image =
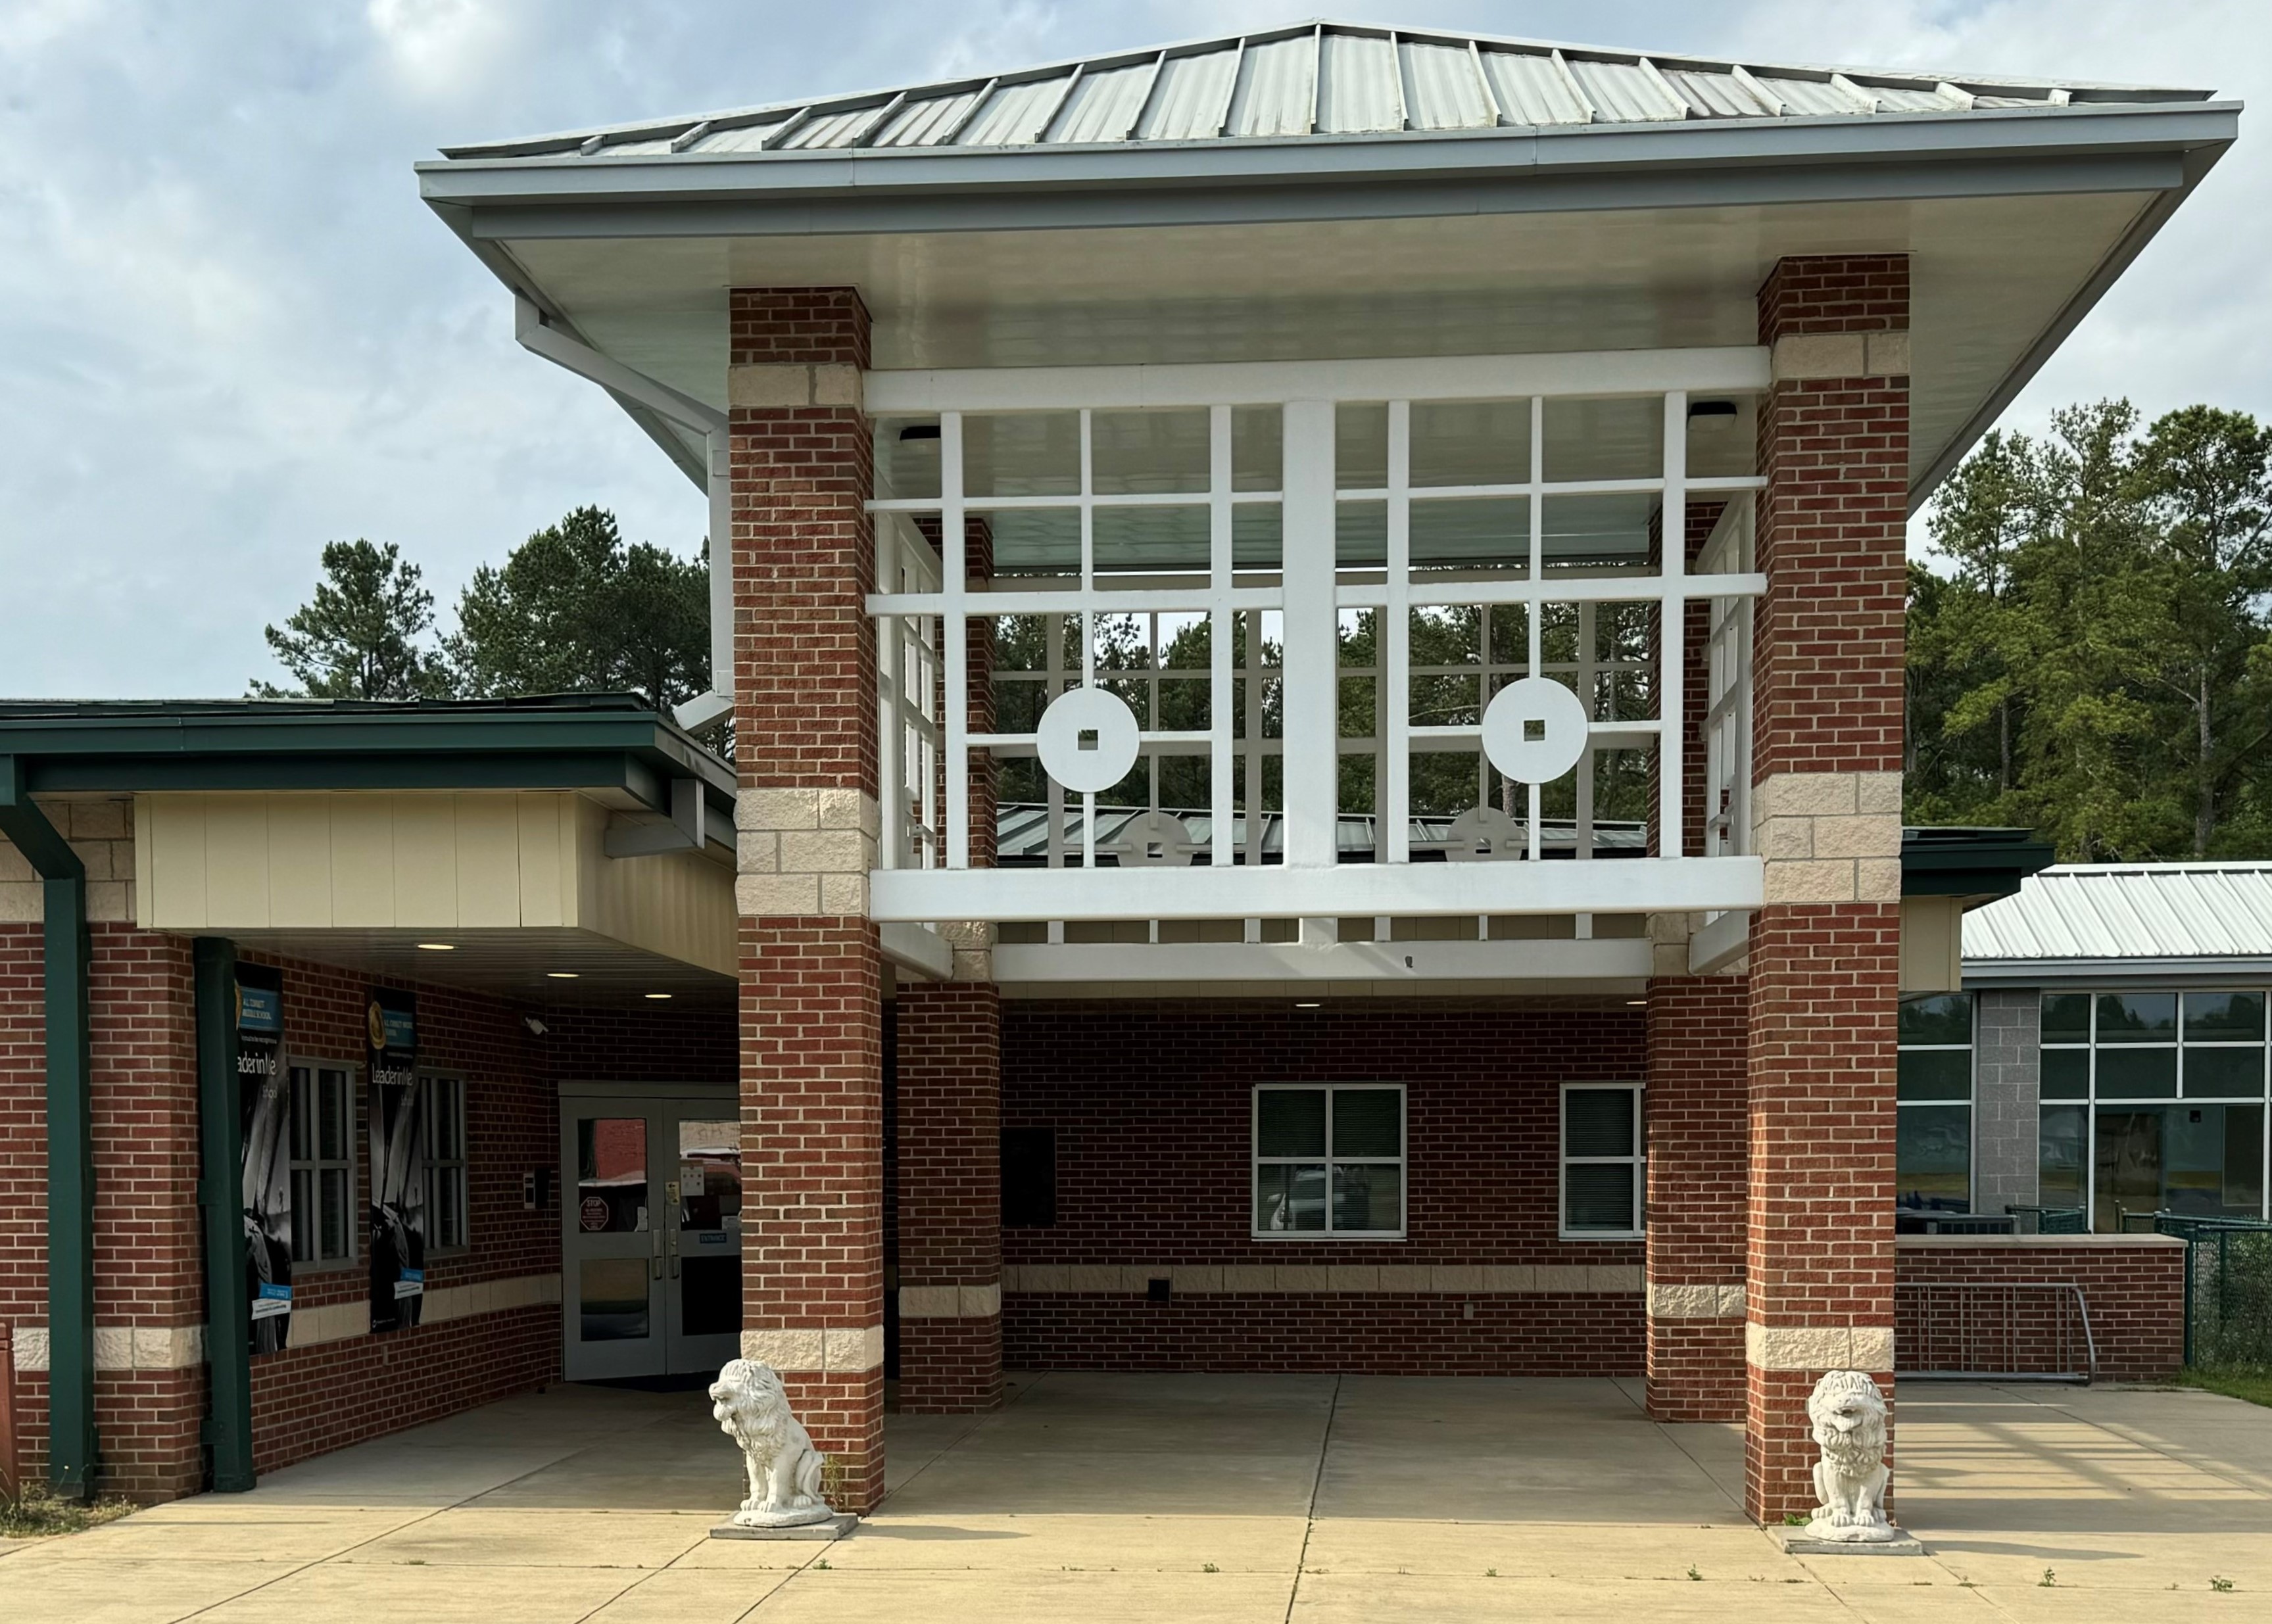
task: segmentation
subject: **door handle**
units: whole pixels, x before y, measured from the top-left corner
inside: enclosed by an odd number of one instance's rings
[[[658,1280],[662,1278],[663,1232],[659,1228],[651,1232],[652,1237],[652,1278]]]
[[[666,1248],[669,1264],[669,1277],[674,1279],[680,1278],[680,1258],[679,1238],[677,1232],[674,1229],[667,1233]]]

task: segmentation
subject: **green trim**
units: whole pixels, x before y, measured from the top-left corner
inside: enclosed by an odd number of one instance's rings
[[[26,756],[28,789],[41,794],[152,791],[584,789],[623,791],[654,810],[669,810],[670,781],[691,777],[704,784],[709,804],[729,814],[736,785],[735,770],[661,715],[629,696],[590,696],[508,702],[333,703],[329,702],[24,703],[0,706],[0,754]]]
[[[243,1492],[256,1486],[252,1450],[248,1290],[241,1186],[243,1154],[235,987],[236,953],[232,941],[198,936],[193,942],[201,1156],[199,1194],[203,1232],[210,1404],[207,1441],[211,1451],[212,1486],[217,1492]]]
[[[24,761],[0,755],[0,830],[24,854],[43,880],[45,1105],[47,1153],[49,1479],[57,1494],[72,1499],[92,1496],[99,1459],[94,1402],[93,1163],[88,978],[91,959],[84,864],[31,798]]]
[[[1957,896],[1980,902],[2017,893],[2024,878],[2051,865],[2056,855],[2052,845],[2034,839],[2032,831],[2015,828],[1975,827],[1910,827],[1903,830],[1902,853],[1903,896]]]

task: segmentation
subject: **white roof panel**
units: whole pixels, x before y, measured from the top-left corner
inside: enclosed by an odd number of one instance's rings
[[[444,149],[450,160],[750,154],[792,116],[798,127],[766,152],[857,145],[863,148],[992,147],[1231,139],[1304,141],[1322,136],[1426,134],[1513,125],[1657,123],[1738,117],[1967,116],[1977,111],[2032,108],[2055,115],[2067,106],[2203,101],[2208,92],[1855,68],[1848,77],[1818,66],[1718,62],[1476,35],[1319,22],[1002,74],[972,118],[973,79]],[[866,120],[896,94],[906,101],[881,130],[870,130]],[[1743,80],[1748,72],[1781,107],[1764,107]],[[701,123],[712,129],[680,150],[680,138]],[[1955,98],[1939,89],[1944,82],[1963,86]]]
[[[1305,35],[1251,45],[1244,51],[1224,131],[1226,136],[1246,138],[1299,137],[1308,135],[1314,92],[1316,56],[1313,41]]]
[[[1503,115],[1512,123],[1525,125],[1583,124],[1589,123],[1592,114],[1577,94],[1573,82],[1552,56],[1488,48],[1480,52],[1482,63]]]
[[[2059,865],[2025,879],[2019,892],[1968,913],[1963,926],[1964,959],[1969,965],[2002,961],[2272,958],[2272,862]]]
[[[1169,56],[1161,67],[1159,82],[1135,136],[1139,141],[1181,141],[1214,138],[1219,134],[1239,59],[1238,41],[1231,41],[1216,49]]]
[[[1400,130],[1405,126],[1400,67],[1394,42],[1384,35],[1330,32],[1322,34],[1319,61],[1318,130],[1339,134]]]

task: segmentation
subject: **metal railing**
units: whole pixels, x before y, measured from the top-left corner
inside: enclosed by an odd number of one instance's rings
[[[2096,1377],[2098,1358],[2082,1288],[2071,1283],[1916,1282],[1895,1285],[1896,1341],[1906,1367],[1896,1372],[1897,1380],[2091,1382]]]

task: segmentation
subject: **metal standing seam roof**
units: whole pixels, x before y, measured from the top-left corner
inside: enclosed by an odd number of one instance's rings
[[[444,148],[447,160],[749,157],[766,153],[933,151],[1288,139],[1553,126],[1663,124],[1692,121],[1835,119],[2208,101],[2211,92],[2106,84],[1743,62],[1316,20],[1267,32],[1184,42],[958,80]]]
[[[1963,957],[1968,964],[1998,961],[2272,958],[2272,862],[2057,865],[2025,879],[2019,892],[1972,911],[1965,918]]]

